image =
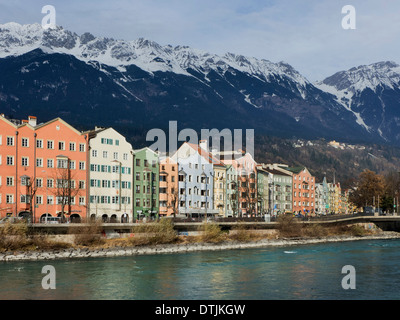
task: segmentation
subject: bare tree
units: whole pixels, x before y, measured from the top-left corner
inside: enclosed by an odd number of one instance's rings
[[[179,192],[178,188],[172,188],[171,191],[170,197],[167,198],[169,199],[167,207],[172,209],[172,214],[174,218],[175,218],[178,213],[179,203]]]
[[[21,177],[21,179],[22,185],[25,186],[25,195],[24,193],[25,199],[25,203],[29,206],[29,210],[30,218],[34,217],[33,216],[33,207],[34,201],[33,201],[38,188],[35,181],[34,181],[33,177],[32,177],[25,175]]]
[[[81,190],[77,184],[76,184],[72,173],[69,167],[63,168],[57,168],[54,172],[53,177],[55,184],[53,189],[51,189],[51,193],[56,197],[56,203],[61,206],[61,219],[65,221],[65,210],[67,206],[69,214],[71,214],[72,199],[79,195]]]

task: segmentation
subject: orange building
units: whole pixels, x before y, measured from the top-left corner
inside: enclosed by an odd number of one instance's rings
[[[160,177],[159,190],[159,216],[166,216],[177,215],[179,206],[178,175],[178,164],[174,160],[169,157],[167,157],[161,160],[159,168],[160,172],[159,177]]]
[[[69,218],[86,218],[86,204],[87,198],[86,189],[87,173],[86,169],[88,145],[86,135],[78,131],[61,119],[57,118],[46,123],[38,125],[35,117],[29,117],[28,121],[24,120],[20,122],[7,120],[4,116],[0,116],[0,201],[0,217],[30,215],[33,220],[37,222],[47,216],[62,216],[61,211]]]
[[[301,214],[306,215],[304,214],[311,215],[315,214],[315,177],[312,176],[306,167],[289,167],[284,169],[293,172],[293,186],[292,190],[293,194],[293,212],[297,213],[301,212]]]
[[[257,199],[257,164],[250,153],[244,153],[242,157],[237,157],[237,159],[228,157],[223,159],[222,162],[226,164],[230,164],[234,167],[238,174],[237,179],[238,186],[237,188],[238,192],[239,214],[241,216],[253,216],[258,214]]]

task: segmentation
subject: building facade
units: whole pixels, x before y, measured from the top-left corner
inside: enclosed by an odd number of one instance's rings
[[[4,216],[11,215],[18,216],[29,215],[31,220],[38,222],[50,216],[56,216],[72,220],[80,220],[86,217],[87,192],[86,185],[87,143],[88,136],[80,132],[61,119],[57,118],[39,125],[35,117],[29,117],[29,119],[18,124],[11,122],[0,115],[1,137],[0,149],[1,167],[0,175],[2,182],[0,215]]]
[[[263,215],[268,213],[269,205],[269,182],[270,180],[268,171],[262,169],[262,165],[258,165],[257,168],[257,190],[258,212]]]
[[[274,216],[287,212],[292,212],[292,182],[293,184],[292,172],[286,170],[286,166],[279,164],[268,164],[262,166],[263,170],[267,171],[269,174],[269,192],[268,209],[268,213]]]
[[[227,165],[226,168],[226,207],[225,216],[230,217],[237,217],[238,215],[239,203],[238,192],[238,176],[237,171],[233,165]]]
[[[178,178],[178,165],[171,157],[165,157],[160,160],[159,187],[159,207],[160,205],[159,212],[160,216],[177,216],[178,214],[179,201]]]
[[[311,215],[315,214],[315,177],[312,176],[306,167],[289,167],[286,169],[293,173],[293,211],[296,213],[300,213],[304,215]]]
[[[159,155],[149,148],[146,147],[138,150],[134,150],[133,166],[134,194],[133,214],[136,221],[144,218],[149,219],[156,219],[159,215],[159,176],[160,172],[159,167]]]
[[[176,152],[173,156],[173,160],[178,163],[178,178],[179,200],[179,215],[182,216],[198,218],[205,217],[213,217],[219,213],[219,210],[214,209],[214,201],[213,197],[214,191],[214,168],[213,163],[210,159],[210,154],[204,149],[197,145],[185,142]]]
[[[89,216],[93,219],[101,219],[106,222],[126,222],[133,221],[133,150],[131,144],[126,141],[125,137],[120,134],[112,128],[97,128],[89,133],[89,182],[88,186],[89,190]]]

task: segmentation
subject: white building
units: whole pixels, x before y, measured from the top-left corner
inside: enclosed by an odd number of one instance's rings
[[[132,145],[125,140],[127,139],[112,128],[97,128],[89,133],[89,165],[88,169],[89,173],[89,201],[88,216],[91,218],[100,218],[104,221],[111,222],[133,222],[133,152]]]
[[[214,175],[213,168],[213,163],[210,159],[210,154],[198,145],[185,142],[172,157],[178,164],[178,176],[179,204],[178,208],[179,214],[189,217],[196,217],[213,216],[220,212],[214,208],[213,189],[214,185],[213,180]]]

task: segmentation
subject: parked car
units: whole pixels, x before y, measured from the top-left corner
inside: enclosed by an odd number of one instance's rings
[[[61,223],[61,218],[59,217],[49,217],[45,218],[42,218],[41,223],[48,224],[57,224]]]

